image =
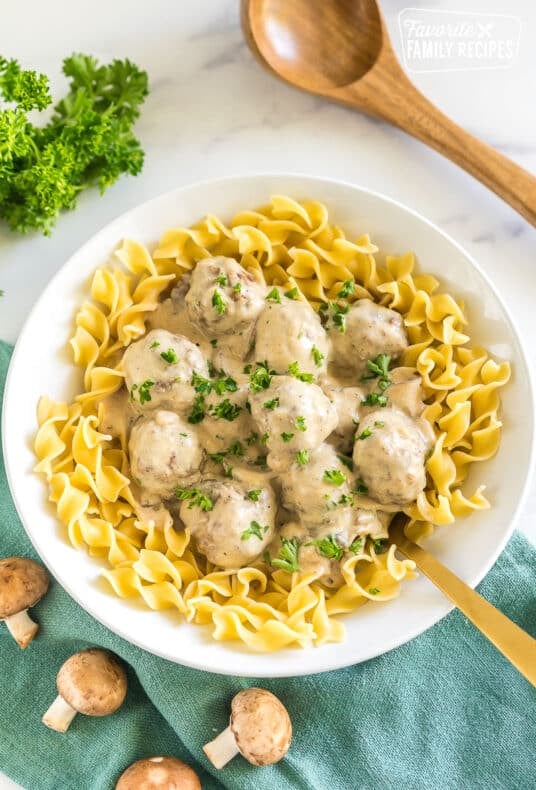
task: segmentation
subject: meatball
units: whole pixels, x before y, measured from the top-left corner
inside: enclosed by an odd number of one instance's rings
[[[244,485],[234,482],[223,482],[215,480],[207,480],[201,485],[204,501],[195,496],[200,493],[197,488],[192,492],[186,491],[180,510],[180,517],[193,536],[199,551],[212,563],[222,568],[231,569],[245,566],[257,559],[273,538],[276,509],[276,500],[273,490],[267,485],[262,487],[254,500],[248,497],[248,488]]]
[[[350,489],[350,472],[340,461],[332,446],[325,444],[309,455],[309,461],[305,464],[293,463],[281,478],[282,500],[284,507],[295,514],[313,537],[328,533],[338,537],[343,545],[348,545],[352,538],[353,522],[352,509],[353,499]]]
[[[131,472],[136,483],[147,492],[156,494],[163,498],[169,497],[177,486],[188,485],[198,479],[203,453],[200,443],[191,425],[173,412],[159,410],[149,417],[141,417],[132,429],[129,441],[129,452]]]
[[[180,411],[184,411],[190,408],[195,398],[196,394],[191,384],[192,374],[197,373],[203,376],[208,376],[207,363],[198,347],[185,337],[173,334],[163,329],[157,329],[148,333],[145,337],[133,343],[127,348],[123,357],[123,368],[125,375],[125,382],[130,394],[130,402],[138,410],[148,410],[160,407]]]
[[[331,326],[329,332],[332,348],[331,359],[336,367],[344,369],[345,373],[361,375],[366,369],[366,361],[374,359],[381,353],[389,355],[396,360],[407,347],[408,341],[402,317],[398,312],[376,304],[368,299],[360,299],[353,304],[346,315],[344,327]]]
[[[200,260],[192,271],[189,289],[185,297],[185,303],[191,322],[210,338],[229,335],[229,353],[236,351],[238,338],[242,357],[247,353],[257,317],[265,306],[265,286],[258,281],[234,259],[221,256]]]
[[[298,451],[311,451],[318,447],[337,425],[337,416],[335,407],[316,384],[309,384],[287,376],[274,376],[269,388],[250,395],[251,414],[257,426],[257,429],[268,449],[267,461],[270,468],[281,471],[286,469]]]
[[[255,346],[255,358],[269,361],[269,367],[282,374],[287,373],[291,364],[297,363],[299,371],[317,376],[325,372],[328,352],[327,336],[317,315],[307,302],[290,300],[283,295],[280,303],[268,301],[257,322]]]
[[[420,431],[416,422],[404,413],[394,408],[386,408],[367,415],[360,423],[358,436],[354,445],[353,457],[356,474],[360,476],[368,488],[369,495],[382,504],[404,506],[415,500],[426,484],[425,457],[431,441]]]
[[[323,384],[321,388],[336,408],[338,423],[330,438],[330,442],[342,453],[350,452],[353,446],[353,442],[356,426],[359,421],[359,409],[365,397],[363,390],[358,387],[343,387],[333,384]]]

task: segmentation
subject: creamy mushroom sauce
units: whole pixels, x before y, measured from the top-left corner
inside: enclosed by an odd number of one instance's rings
[[[197,550],[216,566],[231,570],[251,564],[262,555],[276,567],[316,574],[324,585],[336,587],[343,582],[340,567],[345,558],[364,549],[366,539],[385,540],[391,515],[411,503],[425,486],[425,461],[435,439],[431,426],[424,417],[420,376],[411,368],[395,367],[408,342],[400,314],[363,298],[350,305],[343,297],[317,313],[292,290],[267,287],[232,259],[218,257],[201,260],[148,318],[149,333],[126,349],[122,362],[126,388],[101,403],[101,430],[127,439],[138,518],[190,530]]]

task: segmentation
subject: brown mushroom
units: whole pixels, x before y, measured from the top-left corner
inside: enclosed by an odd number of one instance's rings
[[[247,760],[254,765],[261,766],[276,763],[284,757],[290,746],[292,735],[292,726],[287,710],[279,700],[269,691],[254,687],[239,692],[232,700],[229,726],[212,741],[203,747],[205,754],[216,768],[220,769],[239,752]]]
[[[159,756],[139,760],[130,765],[123,773],[115,786],[115,790],[201,790],[201,784],[199,778],[192,768],[176,758],[167,756]]]
[[[127,689],[127,679],[124,667],[112,653],[104,650],[91,648],[72,655],[60,668],[57,678],[58,695],[41,720],[45,725],[59,732],[66,732],[77,712],[91,716],[104,716],[114,713],[124,701]]]
[[[44,596],[48,589],[49,581],[46,570],[40,565],[32,560],[18,557],[13,557],[0,560],[0,620],[4,620],[13,637],[22,649],[26,648],[33,639],[39,627],[28,615],[27,610],[35,605]]]

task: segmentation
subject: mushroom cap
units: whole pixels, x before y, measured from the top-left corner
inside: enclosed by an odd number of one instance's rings
[[[260,766],[276,763],[284,757],[290,746],[292,735],[292,725],[287,711],[279,699],[270,692],[263,689],[253,687],[238,693],[232,700],[231,709],[230,727],[236,741],[237,746],[242,755],[252,764]]]
[[[60,669],[57,677],[57,684],[58,692],[68,704],[78,712],[86,715],[97,716],[104,716],[115,712],[121,705],[124,700],[127,689],[127,679],[125,669],[118,659],[111,653],[104,650],[91,648],[75,654],[66,661]]]
[[[34,606],[46,593],[49,585],[48,575],[44,567],[30,559],[18,557],[13,557],[0,560],[0,619],[4,619]]]
[[[201,790],[201,784],[199,778],[192,768],[176,758],[167,756],[158,756],[139,760],[128,767],[123,773],[115,786],[115,790]]]

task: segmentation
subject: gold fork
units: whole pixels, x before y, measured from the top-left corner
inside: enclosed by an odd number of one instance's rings
[[[409,519],[403,514],[399,513],[394,518],[389,529],[389,538],[407,558],[413,560],[420,571],[453,602],[456,607],[471,621],[532,685],[536,687],[536,640],[529,635],[480,595],[466,584],[432,555],[406,537],[404,530]]]

